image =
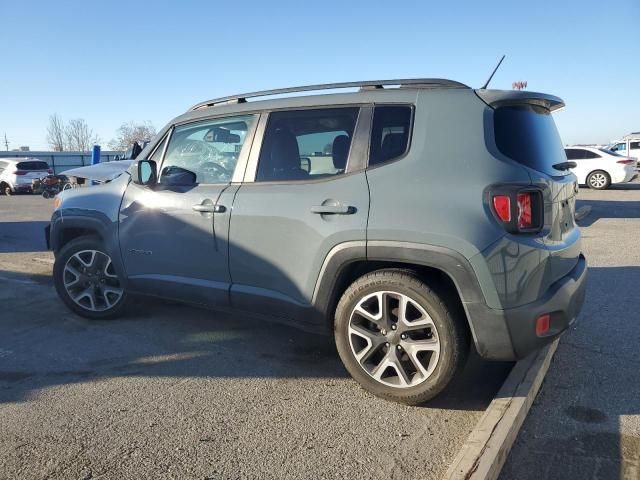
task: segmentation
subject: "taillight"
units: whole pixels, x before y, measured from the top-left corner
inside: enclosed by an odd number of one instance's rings
[[[17,170],[13,172],[13,174],[18,175],[26,175],[27,173],[27,171]]]
[[[493,198],[493,205],[497,215],[504,222],[511,222],[511,211],[510,200],[509,196],[505,195],[495,195]]]
[[[634,160],[628,159],[624,159],[626,160],[621,160],[617,161],[618,164],[629,165],[634,164],[635,162]]]
[[[537,233],[543,226],[543,220],[544,214],[542,194],[540,190],[527,187],[505,185],[505,186],[496,187],[491,194],[491,203],[494,214],[508,232],[513,233]]]
[[[518,228],[523,229],[527,229],[532,227],[532,192],[526,192],[522,193],[517,193],[517,200],[518,214],[517,218]]]

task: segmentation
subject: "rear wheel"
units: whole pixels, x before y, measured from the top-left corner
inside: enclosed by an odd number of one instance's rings
[[[335,339],[338,352],[345,366],[354,379],[366,390],[383,398],[408,404],[419,404],[433,398],[445,388],[464,364],[469,346],[468,333],[455,307],[446,303],[444,297],[436,293],[410,272],[394,270],[382,270],[365,275],[352,284],[343,295],[336,310],[335,325]]]
[[[611,183],[611,179],[608,173],[600,170],[601,171],[595,171],[589,174],[587,178],[587,183],[590,188],[598,190],[603,190],[608,188]]]
[[[9,185],[5,183],[1,183],[3,184],[0,184],[0,194],[1,194],[9,196],[13,194],[13,191]]]
[[[127,301],[127,294],[124,290],[121,280],[110,257],[99,238],[95,237],[81,237],[71,241],[61,249],[55,260],[53,274],[56,291],[65,304],[74,312],[87,318],[94,319],[113,318],[123,314]]]

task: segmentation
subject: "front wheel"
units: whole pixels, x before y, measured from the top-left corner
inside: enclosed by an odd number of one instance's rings
[[[122,282],[111,258],[104,247],[101,240],[96,237],[81,237],[71,241],[61,249],[54,263],[53,275],[56,291],[65,304],[74,312],[86,318],[95,319],[113,318],[123,314],[127,301],[127,294],[122,286]]]
[[[446,387],[465,362],[469,347],[469,338],[464,322],[456,306],[434,291],[410,272],[394,270],[382,270],[365,275],[352,284],[343,295],[336,310],[334,333],[337,349],[345,366],[353,378],[367,391],[383,398],[412,405],[420,404],[435,397]]]
[[[590,188],[598,190],[603,190],[608,188],[611,183],[611,179],[608,173],[604,171],[593,171],[587,178],[587,183]]]

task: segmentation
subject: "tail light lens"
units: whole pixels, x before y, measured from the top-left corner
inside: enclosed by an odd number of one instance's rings
[[[27,173],[27,171],[17,170],[13,172],[16,175],[26,175]]]
[[[511,222],[511,212],[510,197],[506,195],[495,195],[493,198],[493,205],[497,215],[503,222]]]
[[[526,192],[524,193],[517,193],[517,220],[518,228],[523,229],[532,228],[532,192]]]
[[[542,192],[537,189],[525,188],[514,186],[498,187],[491,195],[491,202],[494,213],[497,218],[508,232],[513,233],[537,233],[543,226],[543,220],[544,212],[543,207]]]
[[[618,164],[629,165],[630,165],[636,162],[635,161],[630,159],[624,159],[626,160],[621,160],[617,161]]]

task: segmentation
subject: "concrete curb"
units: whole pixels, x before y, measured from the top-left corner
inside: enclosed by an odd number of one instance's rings
[[[556,340],[538,352],[516,363],[497,395],[493,400],[457,455],[444,476],[443,480],[472,480],[497,479],[520,429],[543,381],[557,347],[559,339]]]

